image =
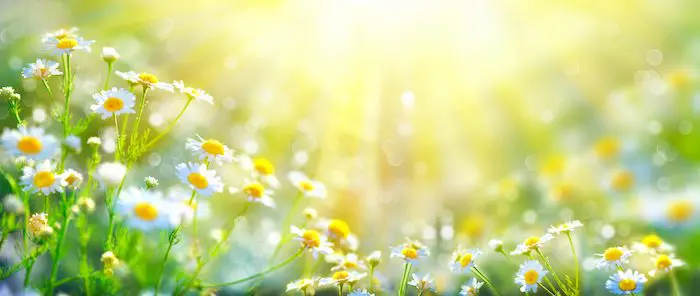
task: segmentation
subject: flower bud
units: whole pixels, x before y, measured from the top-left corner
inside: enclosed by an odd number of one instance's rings
[[[159,181],[155,178],[151,176],[149,176],[144,179],[145,184],[147,189],[152,189],[158,186],[159,185]]]
[[[102,254],[100,261],[103,263],[105,270],[110,269],[110,270],[114,268],[118,263],[119,265],[119,260],[112,251],[106,251],[106,252]]]
[[[378,251],[373,251],[366,259],[369,265],[373,267],[373,268],[377,266],[380,262],[381,264],[381,251],[376,250]]]
[[[503,246],[503,242],[500,240],[493,239],[488,242],[488,247],[497,252],[504,252]]]
[[[317,218],[318,214],[316,210],[312,208],[306,208],[303,213],[305,218],[308,220],[313,220]]]
[[[80,208],[84,209],[86,212],[90,213],[94,211],[95,207],[95,203],[91,198],[87,197],[80,197],[82,198],[78,199],[77,204]]]
[[[87,139],[87,144],[96,146],[100,146],[101,144],[102,143],[100,138],[98,137],[91,137]]]
[[[109,47],[103,47],[101,56],[104,61],[108,63],[112,63],[118,60],[120,57],[115,48]]]

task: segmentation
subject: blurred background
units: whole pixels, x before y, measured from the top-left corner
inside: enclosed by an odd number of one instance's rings
[[[41,36],[60,28],[79,27],[81,36],[96,41],[92,53],[77,55],[78,84],[72,108],[88,112],[92,94],[104,81],[105,67],[98,57],[102,46],[114,47],[122,56],[115,69],[154,72],[162,81],[183,80],[214,95],[215,105],[193,104],[169,139],[143,158],[133,184],[149,175],[156,176],[164,187],[178,183],[172,167],[190,157],[184,148],[185,139],[196,134],[219,139],[237,151],[271,160],[284,184],[288,170],[300,170],[328,184],[329,198],[307,203],[324,217],[344,219],[360,239],[359,254],[381,249],[386,257],[378,275],[389,287],[401,277],[401,261],[388,258],[389,248],[409,237],[421,240],[433,249],[433,256],[417,269],[435,275],[441,293],[452,294],[466,279],[448,274],[449,253],[457,245],[485,248],[489,239],[503,239],[508,250],[532,234],[542,234],[547,226],[578,218],[586,225],[576,237],[583,261],[585,294],[601,293],[607,273],[592,270],[594,255],[613,245],[630,244],[653,232],[677,247],[677,255],[691,265],[678,274],[686,292],[697,287],[700,244],[698,182],[700,178],[700,134],[693,128],[699,124],[700,98],[696,65],[700,60],[698,0],[647,0],[643,1],[465,0],[424,1],[414,0],[318,0],[84,1],[0,0],[0,82],[22,90],[26,115],[41,123],[49,118],[46,93],[32,80],[20,80],[21,67],[42,55]],[[287,184],[276,195],[278,209],[256,209],[237,229],[228,254],[206,272],[211,281],[233,279],[261,270],[279,237],[279,225],[295,194]],[[163,129],[185,103],[182,97],[154,92],[146,114],[153,129]],[[516,288],[511,279],[517,268],[489,251],[481,266],[499,286]],[[212,215],[205,224],[214,228],[239,210],[244,198],[226,195],[212,198]],[[561,238],[548,247],[557,268],[572,274],[567,242]],[[301,272],[289,271],[269,276],[262,290],[272,295]],[[240,187],[242,173],[221,169],[228,186]],[[649,295],[665,295],[668,281],[651,282]],[[113,137],[114,130],[97,124],[90,129],[106,138]],[[12,123],[6,109],[0,108],[3,126]],[[232,287],[224,293],[243,293],[246,287]],[[114,75],[112,84],[126,88],[126,84]],[[107,141],[104,152],[113,152],[115,143]],[[100,255],[100,242],[95,242],[95,257]],[[318,275],[328,276],[327,268],[319,268]]]

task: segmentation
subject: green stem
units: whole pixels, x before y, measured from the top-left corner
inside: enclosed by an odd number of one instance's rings
[[[113,68],[113,62],[107,62],[108,67],[107,68],[107,73],[105,81],[103,88],[103,90],[107,90],[109,87],[110,80]]]
[[[138,137],[140,124],[143,114],[143,112],[145,108],[147,95],[149,89],[147,86],[143,86],[143,88],[141,100],[138,113],[135,121],[134,126],[132,129],[132,135],[130,141],[131,145],[134,145],[133,144]]]
[[[576,294],[580,294],[579,277],[580,279],[579,272],[579,263],[577,255],[573,241],[570,232],[566,232],[570,244],[575,264],[575,282]]]
[[[557,296],[557,295],[548,289],[541,283],[538,284],[538,285],[547,292],[549,292],[547,293],[553,296]]]
[[[338,296],[342,296],[343,288],[343,284],[339,284],[338,287]]]
[[[542,260],[545,265],[545,266],[551,273],[558,285],[562,291],[566,291],[568,289],[567,288],[561,281],[546,258],[541,252],[539,249],[535,250]]]
[[[119,162],[121,158],[122,154],[123,156],[121,145],[121,137],[119,128],[118,119],[116,113],[113,113],[112,116],[114,121],[116,133],[116,138],[117,143],[116,144],[116,148],[117,152],[115,158],[117,162]]]
[[[170,233],[169,238],[169,243],[165,254],[160,267],[160,272],[158,278],[157,284],[155,288],[155,292],[154,295],[158,295],[162,281],[163,275],[165,270],[165,266],[171,250],[177,239],[177,236],[180,229],[181,225],[174,230]]]
[[[374,293],[374,266],[370,266],[369,275],[369,291],[370,293]]]
[[[192,101],[192,99],[188,99],[188,100],[184,106],[174,120],[170,123],[166,129],[158,134],[154,139],[147,143],[144,149],[148,149],[154,145],[159,140],[164,136],[167,135],[174,126],[179,120],[186,110]]]
[[[28,261],[28,266],[27,266],[25,271],[24,286],[25,289],[29,287],[31,272],[33,268],[34,264],[35,261],[30,261],[29,263]]]
[[[485,275],[474,265],[473,267],[472,265],[472,270],[477,277],[480,277],[489,288],[493,291],[495,295],[499,296],[501,295],[500,293]]]
[[[404,296],[406,291],[406,286],[410,272],[411,268],[411,263],[407,261],[404,264],[404,269],[401,281],[398,288],[398,296]]]
[[[237,284],[251,280],[256,278],[261,277],[278,269],[292,262],[297,258],[304,252],[304,248],[300,248],[298,252],[291,256],[287,259],[279,264],[272,267],[266,270],[252,275],[247,277],[232,281],[223,283],[215,284],[202,285],[201,288],[212,288],[225,286]]]
[[[51,89],[47,81],[47,80],[42,78],[41,80],[50,97],[52,103],[53,103],[53,99],[54,97]]]
[[[66,199],[65,191],[62,193],[63,197],[62,206],[64,218],[63,217],[63,222],[61,225],[61,230],[58,236],[56,246],[52,260],[52,267],[48,285],[49,285],[48,290],[49,291],[48,295],[53,295],[54,284],[57,275],[63,242],[69,226],[70,221],[69,206]]]
[[[674,270],[673,269],[668,273],[670,273],[669,275],[671,282],[673,293],[674,296],[681,296],[682,294],[680,290],[679,284]]]

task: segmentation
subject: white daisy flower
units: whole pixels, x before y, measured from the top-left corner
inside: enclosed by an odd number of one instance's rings
[[[548,230],[548,232],[554,235],[558,235],[563,233],[565,234],[573,232],[576,228],[582,227],[584,225],[578,220],[574,220],[559,225],[557,226],[551,226]]]
[[[367,269],[364,263],[360,260],[358,255],[354,253],[348,253],[344,255],[336,253],[333,253],[326,256],[326,261],[330,263],[336,264],[331,268],[331,271],[346,270],[354,269],[363,270]]]
[[[536,260],[529,260],[521,264],[519,270],[516,275],[515,283],[521,286],[520,291],[523,292],[536,292],[538,285],[548,272],[544,269],[542,265]]]
[[[56,31],[50,33],[44,34],[46,35],[42,38],[42,42],[47,42],[48,40],[52,38],[59,39],[72,38],[76,38],[78,33],[79,29],[75,27],[73,27],[69,29],[64,29],[62,28]]]
[[[301,242],[303,248],[311,251],[315,259],[319,253],[327,255],[333,253],[332,244],[328,242],[327,237],[321,235],[318,231],[310,229],[302,229],[292,225],[290,228],[291,233],[295,235],[294,239]]]
[[[37,59],[34,63],[30,63],[23,69],[22,74],[22,78],[29,78],[46,79],[52,76],[57,75],[62,75],[63,73],[58,69],[60,65],[56,62],[50,60],[42,59]]]
[[[354,283],[366,276],[366,273],[360,273],[353,271],[340,270],[342,271],[336,271],[331,277],[321,278],[318,286],[326,287],[324,286],[338,286],[343,285],[347,283]]]
[[[211,214],[211,209],[208,201],[203,199],[194,199],[190,204],[191,195],[191,191],[184,190],[183,188],[176,186],[168,189],[166,193],[166,199],[170,201],[179,206],[183,206],[182,211],[185,216],[185,221],[190,222],[194,217],[195,212],[198,220],[207,219]]]
[[[69,188],[75,189],[79,188],[79,187],[83,180],[83,175],[76,171],[72,169],[67,169],[61,174],[60,179],[62,180],[62,184],[61,185],[65,187],[71,187]]]
[[[106,162],[99,165],[96,170],[96,176],[103,186],[116,186],[120,185],[125,175],[127,170],[125,166],[119,163],[113,162]]]
[[[315,295],[315,288],[319,285],[320,278],[315,277],[313,278],[307,278],[296,280],[287,284],[286,288],[286,292],[295,291],[299,291],[306,295]]]
[[[471,267],[475,266],[475,261],[482,252],[478,249],[466,249],[458,248],[452,255],[452,259],[449,265],[450,271],[457,273],[465,273],[470,271]]]
[[[649,272],[650,276],[654,276],[660,272],[668,272],[673,269],[682,266],[686,263],[675,257],[675,254],[660,254],[651,259],[654,265],[654,270]]]
[[[214,192],[223,192],[223,184],[220,177],[216,175],[216,171],[207,169],[206,165],[189,162],[176,165],[176,171],[181,181],[202,196],[211,196]]]
[[[23,167],[23,174],[21,178],[21,182],[23,185],[23,189],[31,193],[35,193],[40,192],[45,195],[48,195],[55,192],[63,192],[61,175],[54,173],[54,167],[49,160],[45,160],[34,168],[27,166]]]
[[[149,191],[134,187],[129,187],[122,192],[118,198],[116,207],[117,213],[125,219],[125,222],[129,227],[139,229],[143,231],[170,229],[174,228],[179,221],[179,217],[173,214],[173,209],[171,203],[163,199],[161,193],[157,191]]]
[[[376,294],[372,293],[371,293],[364,289],[360,290],[361,289],[356,289],[348,294],[348,296],[373,296]]]
[[[106,119],[115,115],[119,116],[119,115],[127,113],[137,113],[134,109],[135,103],[135,95],[127,90],[120,88],[113,88],[110,90],[105,90],[95,94],[93,94],[96,104],[91,105],[90,108],[92,111],[101,115],[102,119]]]
[[[174,88],[178,90],[179,92],[187,95],[189,99],[194,99],[198,101],[204,101],[209,103],[213,105],[213,97],[203,90],[185,86],[183,81],[174,81],[173,84]]]
[[[359,243],[357,236],[352,233],[348,224],[344,220],[340,219],[320,219],[317,224],[318,228],[326,230],[326,234],[332,242],[338,245],[349,249],[354,251],[358,249]]]
[[[327,194],[325,185],[321,182],[312,180],[306,176],[303,172],[297,171],[293,171],[288,174],[289,181],[307,197],[325,198]]]
[[[9,154],[15,157],[23,156],[29,159],[38,161],[47,159],[52,157],[58,153],[60,146],[58,141],[54,136],[46,134],[42,128],[36,127],[27,127],[22,125],[16,130],[5,129],[0,139],[3,147]]]
[[[658,235],[654,234],[649,234],[642,238],[641,242],[634,243],[632,247],[636,252],[644,253],[649,254],[653,254],[673,251],[674,247],[661,239]]]
[[[640,295],[643,291],[644,287],[644,283],[647,283],[647,278],[642,274],[636,271],[629,270],[625,271],[618,271],[614,274],[609,277],[605,284],[606,289],[615,294],[620,295],[629,295],[633,294]]]
[[[461,288],[460,295],[465,296],[477,296],[479,293],[480,288],[482,287],[484,283],[483,282],[479,282],[476,278],[472,278],[471,282],[470,283],[466,285],[462,285]]]
[[[219,164],[225,162],[229,163],[233,161],[233,151],[228,147],[217,140],[213,139],[209,139],[205,140],[197,134],[194,138],[187,138],[186,148],[191,151],[201,160],[205,160],[209,162],[213,162],[215,161]]]
[[[277,188],[281,185],[275,174],[275,169],[272,163],[268,159],[260,157],[252,158],[248,156],[244,155],[239,158],[239,163],[244,170],[252,171],[254,177],[258,178],[264,182],[268,185],[273,188]]]
[[[435,289],[434,282],[429,273],[427,273],[422,277],[418,276],[416,273],[412,273],[412,278],[410,282],[407,284],[414,287],[418,290],[422,292],[427,291],[434,291]]]
[[[274,193],[270,190],[266,189],[264,185],[257,181],[245,180],[244,184],[241,190],[247,197],[249,202],[258,202],[264,205],[272,208],[276,207],[275,201],[270,196]]]
[[[160,80],[153,74],[144,72],[140,73],[136,73],[132,71],[126,72],[114,71],[117,75],[131,84],[139,84],[150,89],[155,88],[171,92],[174,92],[173,85],[166,83],[158,81]]]
[[[625,247],[618,246],[618,247],[607,248],[603,254],[597,254],[595,255],[602,257],[596,261],[596,268],[601,269],[616,269],[624,264],[628,262],[628,258],[632,255],[631,251]]]
[[[68,135],[64,141],[64,145],[68,146],[70,148],[75,152],[78,153],[81,151],[82,147],[81,139],[78,136],[74,135]]]
[[[404,260],[409,263],[416,265],[420,259],[427,257],[430,253],[427,247],[424,246],[420,243],[415,241],[402,244],[398,246],[391,248],[391,253],[390,257],[398,257]]]
[[[92,51],[91,50],[91,45],[96,41],[92,40],[85,40],[81,37],[75,36],[67,37],[60,39],[53,37],[46,39],[44,43],[48,51],[55,55],[70,54],[77,50],[88,52]]]
[[[551,240],[555,237],[548,233],[542,236],[533,236],[526,239],[523,243],[518,245],[515,250],[510,253],[512,255],[517,255],[526,254],[534,250],[541,248],[546,242]]]

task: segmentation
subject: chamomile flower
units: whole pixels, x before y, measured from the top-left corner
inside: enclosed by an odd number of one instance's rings
[[[227,161],[229,163],[233,161],[233,151],[229,148],[217,140],[213,139],[209,139],[205,140],[197,134],[194,138],[187,138],[186,148],[192,152],[201,160],[205,160],[209,162],[213,162],[215,161],[220,164]]]
[[[641,241],[633,244],[633,249],[638,252],[643,253],[651,254],[667,252],[673,251],[674,247],[661,239],[658,235],[654,234],[650,234],[643,237]]]
[[[288,177],[293,186],[300,190],[306,197],[325,198],[327,194],[326,188],[324,184],[318,181],[312,180],[306,176],[303,172],[293,171],[288,174]]]
[[[114,88],[102,91],[93,95],[95,103],[89,107],[92,111],[100,115],[102,119],[106,119],[114,115],[118,116],[127,113],[136,113],[134,109],[135,101],[135,96],[127,90],[120,88]]]
[[[562,234],[567,234],[572,232],[577,228],[581,227],[584,225],[578,220],[574,220],[559,225],[557,226],[551,226],[548,230],[549,233],[556,235]]]
[[[76,171],[72,169],[67,169],[61,174],[60,178],[62,182],[61,186],[68,187],[73,189],[77,189],[79,187],[83,180],[83,175]]]
[[[126,72],[114,71],[118,76],[125,80],[132,85],[136,85],[139,84],[146,88],[151,89],[155,88],[171,92],[174,92],[173,85],[166,83],[158,81],[160,80],[153,74],[144,72],[138,73],[132,71]]]
[[[460,295],[465,296],[477,296],[479,293],[479,289],[483,286],[484,282],[479,282],[476,278],[472,278],[472,279],[470,283],[466,285],[462,285],[461,288]]]
[[[326,256],[326,260],[331,263],[335,264],[331,269],[331,271],[346,270],[357,269],[362,270],[367,269],[363,261],[362,263],[357,254],[353,253],[348,253],[344,255],[342,254],[333,253]]]
[[[247,197],[250,202],[258,202],[264,205],[273,208],[277,207],[274,201],[270,196],[273,192],[265,188],[265,185],[258,181],[249,180],[245,180],[242,191]]]
[[[34,63],[30,63],[23,69],[22,74],[22,78],[29,78],[46,79],[52,76],[64,74],[58,69],[60,65],[56,62],[50,60],[42,59],[37,59]]]
[[[106,162],[99,165],[96,170],[97,179],[100,181],[103,186],[115,186],[120,185],[125,175],[127,170],[125,166],[119,163],[115,162]]]
[[[71,27],[73,28],[67,29],[62,28],[53,32],[45,34],[46,35],[42,38],[42,42],[47,42],[49,39],[54,38],[61,40],[59,39],[71,38],[75,38],[77,37],[77,33],[79,29],[75,27]]]
[[[91,52],[91,45],[96,41],[92,40],[85,40],[81,37],[77,36],[67,36],[61,39],[54,37],[50,37],[44,40],[44,42],[46,49],[55,55],[70,54],[76,51],[80,51]]]
[[[548,233],[542,236],[532,236],[526,239],[523,243],[518,245],[515,250],[510,253],[512,255],[517,255],[526,254],[531,251],[536,250],[542,247],[546,242],[551,240],[554,238],[552,234]]]
[[[330,240],[337,246],[341,246],[351,250],[357,250],[359,243],[357,236],[352,233],[348,224],[344,220],[340,219],[320,219],[317,224],[319,228],[326,230],[326,234]]]
[[[504,252],[503,240],[494,239],[490,239],[488,243],[489,248],[494,251],[497,252],[501,253]]]
[[[675,268],[685,265],[683,261],[677,258],[676,258],[674,254],[660,254],[651,259],[654,265],[654,269],[648,273],[652,276],[660,272],[668,272]]]
[[[629,261],[627,260],[631,255],[631,251],[624,247],[619,246],[617,247],[612,247],[605,250],[603,254],[596,254],[601,257],[601,258],[596,261],[596,268],[601,269],[616,269]]]
[[[628,270],[626,271],[618,271],[614,274],[609,277],[605,284],[606,289],[615,294],[620,295],[628,295],[635,294],[640,295],[643,291],[644,284],[647,282],[647,278],[642,274],[636,271]]]
[[[36,213],[31,216],[27,224],[29,234],[35,237],[39,237],[48,236],[53,234],[53,228],[48,225],[48,214],[44,213]]]
[[[329,277],[321,278],[319,284],[321,286],[341,286],[347,283],[353,283],[358,281],[367,275],[364,273],[360,273],[353,271],[340,270],[335,272]]]
[[[373,296],[376,294],[372,293],[371,293],[364,289],[360,290],[361,289],[356,289],[348,294],[348,296]]]
[[[418,263],[418,260],[427,257],[430,253],[427,247],[418,242],[408,242],[391,248],[391,253],[390,257],[398,257],[404,260],[409,263],[414,264]]]
[[[543,267],[537,260],[529,260],[521,264],[515,278],[515,283],[521,286],[520,291],[523,292],[536,292],[539,284],[548,272]]]
[[[482,252],[478,249],[466,249],[458,248],[452,255],[452,259],[449,265],[450,271],[457,273],[465,273],[470,271],[471,267],[475,266],[475,261]]]
[[[23,189],[31,193],[35,193],[39,192],[45,195],[48,195],[55,192],[63,192],[63,188],[61,186],[62,181],[62,176],[55,173],[53,164],[49,160],[45,160],[34,168],[29,166],[23,167],[23,174],[21,178]]]
[[[308,250],[312,252],[314,258],[318,258],[317,257],[319,253],[324,254],[329,254],[333,253],[332,244],[327,241],[327,237],[323,236],[320,232],[312,229],[302,229],[295,226],[291,226],[290,229],[291,233],[295,236],[294,239],[301,242],[303,248]]]
[[[178,90],[178,91],[187,95],[189,99],[193,99],[199,101],[204,101],[209,103],[213,105],[213,97],[205,91],[201,89],[194,88],[185,86],[183,81],[174,81],[173,84],[174,88]]]
[[[59,150],[60,146],[58,141],[54,136],[45,134],[44,129],[37,127],[27,127],[22,125],[15,130],[5,129],[0,139],[4,150],[14,157],[24,156],[28,159],[40,161],[53,157]]]
[[[275,175],[275,168],[273,164],[267,159],[261,157],[251,158],[247,156],[240,157],[240,164],[243,169],[251,171],[255,177],[260,179],[272,188],[276,188],[280,186],[280,182]]]
[[[434,291],[435,289],[434,282],[429,273],[427,273],[421,277],[415,273],[411,273],[412,280],[407,284],[414,287],[418,290],[422,292],[427,291]]]
[[[370,266],[375,267],[379,264],[380,264],[382,260],[381,256],[382,257],[381,251],[377,250],[376,250],[372,252],[367,256],[366,261]]]
[[[183,184],[187,185],[201,196],[211,196],[214,192],[223,192],[223,184],[220,177],[217,176],[215,170],[208,170],[204,164],[200,164],[189,162],[176,165],[176,172]]]
[[[167,229],[172,229],[177,224],[179,217],[173,214],[172,207],[170,203],[162,198],[162,193],[155,191],[149,191],[134,187],[129,187],[122,192],[118,198],[116,207],[117,213],[125,219],[125,223],[130,227],[145,231]]]
[[[286,292],[295,291],[299,291],[306,295],[315,295],[315,290],[319,283],[320,279],[315,277],[313,278],[307,278],[296,280],[287,284],[286,288]]]

